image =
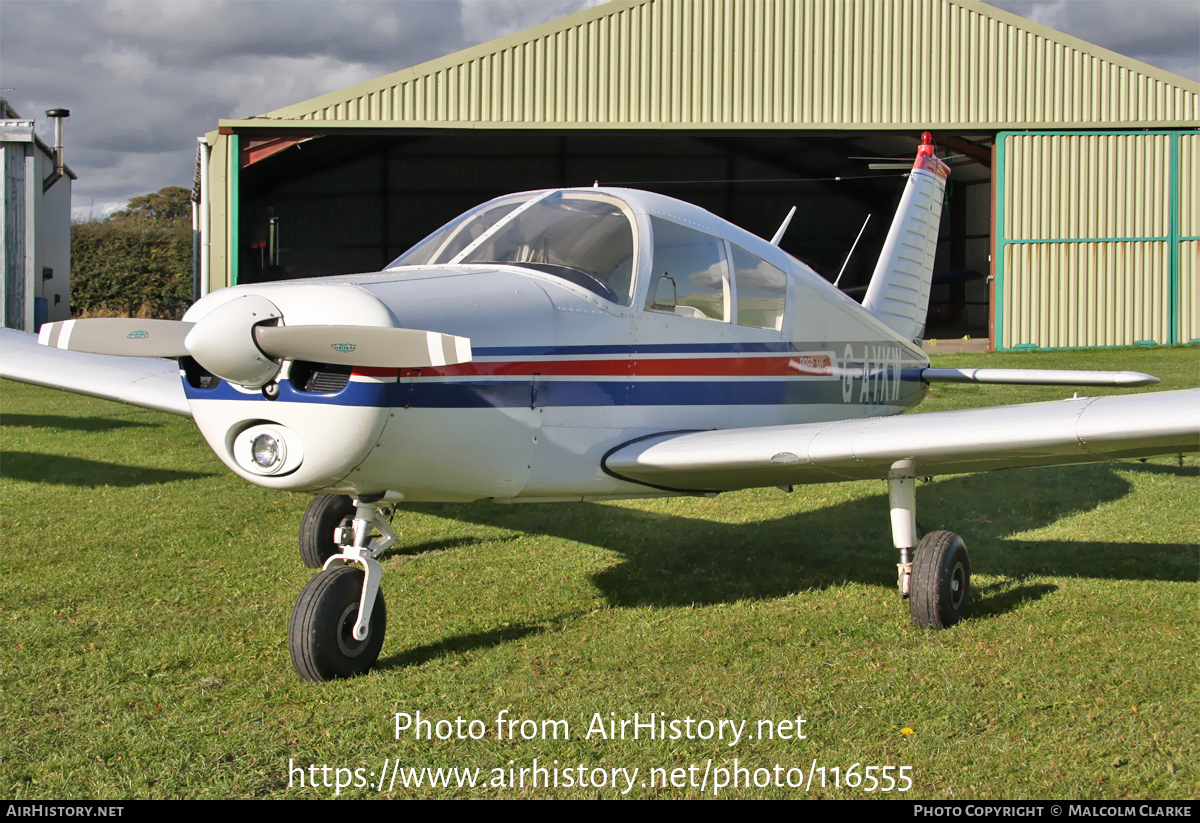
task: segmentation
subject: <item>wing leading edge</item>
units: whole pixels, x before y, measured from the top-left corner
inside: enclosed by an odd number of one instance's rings
[[[35,335],[4,329],[0,333],[0,377],[22,382],[98,397],[184,416],[191,416],[176,362],[162,359],[125,357],[75,352],[39,345]]]
[[[607,453],[602,468],[613,476],[659,488],[683,491],[722,491],[773,485],[790,485],[888,477],[889,468],[900,460],[914,460],[913,474],[922,476],[985,471],[995,469],[1095,462],[1121,458],[1200,451],[1200,389],[1091,398],[811,424],[656,435],[633,441]]]

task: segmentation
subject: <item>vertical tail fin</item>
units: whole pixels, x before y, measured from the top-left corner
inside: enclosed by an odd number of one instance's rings
[[[924,331],[943,199],[949,167],[935,155],[931,133],[925,132],[910,176],[862,304],[864,308],[882,322],[907,339],[917,340]]]

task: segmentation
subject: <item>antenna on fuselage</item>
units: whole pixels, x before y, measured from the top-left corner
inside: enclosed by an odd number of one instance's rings
[[[774,246],[778,246],[798,207],[793,206],[776,232],[770,242]]]
[[[872,215],[868,214],[845,260],[833,285],[837,287],[852,255]]]

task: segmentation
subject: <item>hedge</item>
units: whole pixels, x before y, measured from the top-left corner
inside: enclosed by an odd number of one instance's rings
[[[71,314],[76,317],[86,314],[102,314],[171,319],[179,319],[192,302],[192,233],[189,225],[147,226],[145,221],[112,219],[104,221],[74,223],[71,230]]]

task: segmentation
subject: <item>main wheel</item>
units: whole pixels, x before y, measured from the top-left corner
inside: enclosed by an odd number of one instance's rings
[[[339,552],[339,547],[334,539],[335,531],[340,527],[350,527],[355,513],[355,508],[352,498],[346,495],[319,494],[313,499],[306,509],[301,523],[299,539],[300,554],[305,565],[311,568],[321,568],[328,559]]]
[[[366,671],[376,662],[382,646],[386,629],[386,611],[382,591],[377,593],[366,638],[360,642],[353,637],[352,631],[357,620],[364,576],[361,568],[345,565],[337,565],[314,576],[302,591],[291,616],[288,635],[290,656],[295,668],[303,679],[316,682],[355,676]]]
[[[966,616],[970,605],[970,571],[967,551],[961,537],[955,533],[943,530],[931,532],[922,538],[916,549],[910,585],[909,603],[912,617],[916,625],[921,628],[940,629],[954,625]]]

